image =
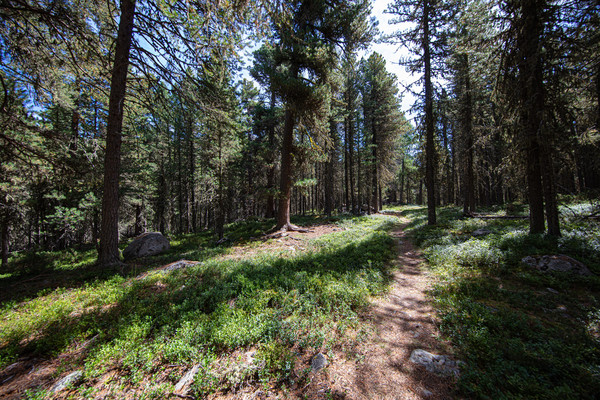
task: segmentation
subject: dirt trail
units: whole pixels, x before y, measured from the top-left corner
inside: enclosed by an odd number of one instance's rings
[[[402,226],[392,233],[397,242],[398,255],[391,288],[386,296],[375,299],[369,312],[366,317],[373,329],[373,334],[358,349],[359,354],[365,358],[361,361],[348,360],[341,354],[337,355],[322,378],[312,384],[314,390],[309,390],[309,398],[322,398],[319,393],[328,393],[338,399],[451,399],[452,378],[440,378],[408,360],[414,349],[422,349],[438,354],[448,354],[448,346],[437,339],[438,333],[434,312],[425,292],[430,288],[431,277],[419,266],[424,260],[407,239]]]

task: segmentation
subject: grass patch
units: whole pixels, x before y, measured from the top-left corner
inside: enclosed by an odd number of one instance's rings
[[[358,328],[358,314],[367,303],[368,297],[386,289],[389,280],[388,262],[393,253],[393,241],[388,232],[396,221],[394,217],[374,216],[336,219],[340,231],[303,243],[303,250],[293,253],[277,254],[271,251],[258,251],[247,257],[229,259],[217,256],[230,251],[230,246],[218,246],[211,234],[186,235],[172,239],[172,251],[148,263],[139,260],[127,270],[88,276],[86,266],[73,267],[85,277],[82,283],[72,274],[72,284],[41,290],[27,298],[20,296],[2,302],[0,313],[0,366],[5,366],[24,356],[49,357],[67,353],[94,337],[92,343],[76,363],[84,369],[84,382],[79,389],[81,397],[93,396],[95,386],[102,381],[118,399],[124,389],[142,388],[156,398],[166,397],[189,366],[200,364],[201,368],[193,387],[193,395],[200,396],[236,387],[245,381],[262,381],[265,385],[288,384],[295,361],[301,354],[328,350],[349,340],[345,332]],[[247,242],[261,230],[269,228],[268,222],[250,222],[227,227],[231,243]],[[170,272],[151,272],[150,268],[181,258],[200,261],[196,266]],[[235,357],[248,349],[256,349],[259,369],[244,369]],[[150,271],[142,278],[135,278],[142,271]]]
[[[411,237],[422,249],[437,279],[432,295],[440,316],[442,332],[452,341],[465,364],[458,385],[460,395],[469,398],[492,399],[533,398],[542,399],[594,399],[600,392],[600,344],[598,332],[600,309],[600,227],[597,221],[580,219],[562,213],[563,237],[558,239],[528,234],[527,220],[481,220],[462,217],[460,209],[450,207],[438,209],[438,226],[426,226],[426,208],[396,208],[398,213],[412,220],[409,226]],[[525,255],[566,254],[583,262],[597,275],[586,277],[555,274],[545,275],[520,263]],[[493,233],[483,237],[473,238],[471,232],[484,227]],[[502,210],[491,210],[501,215]]]

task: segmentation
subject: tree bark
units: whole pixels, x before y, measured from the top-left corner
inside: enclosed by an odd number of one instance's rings
[[[330,133],[332,137],[334,144],[331,148],[329,154],[329,158],[325,165],[325,184],[324,188],[325,204],[324,210],[326,215],[330,218],[333,208],[334,186],[334,171],[335,145],[338,141],[337,140],[337,125],[334,119],[332,117],[330,120]]]
[[[189,125],[189,152],[188,156],[189,168],[189,183],[188,192],[189,190],[188,202],[190,210],[191,218],[191,228],[192,232],[197,232],[197,206],[195,196],[195,185],[196,181],[195,174],[196,167],[195,163],[196,159],[195,152],[193,132],[192,131],[193,123],[190,118]],[[188,222],[188,229],[190,228],[190,224]]]
[[[133,32],[135,9],[135,0],[121,0],[121,14],[116,44],[114,64],[112,73],[107,128],[106,149],[104,167],[104,188],[102,202],[102,217],[100,237],[100,249],[98,257],[99,264],[108,265],[120,262],[118,246],[119,238],[118,226],[119,214],[119,175],[121,156],[121,136],[123,117],[123,108],[126,91],[126,82],[128,70],[130,50]]]
[[[400,184],[400,190],[399,200],[400,204],[405,204],[404,201],[404,197],[405,177],[405,159],[403,156],[402,161],[401,167]]]
[[[545,208],[548,233],[549,235],[557,237],[561,236],[557,196],[556,189],[555,176],[553,164],[552,149],[551,145],[546,140],[542,146],[542,151],[540,155],[540,160],[543,165],[542,174],[542,181],[544,189]]]
[[[276,228],[276,230],[282,229],[286,229],[291,225],[290,220],[290,205],[292,181],[293,134],[294,130],[295,120],[292,110],[288,108],[285,112],[285,118],[283,132],[281,163],[280,192],[279,205]]]
[[[79,136],[80,114],[80,79],[76,77],[75,83],[75,87],[77,91],[77,97],[75,98],[71,121],[71,130],[72,138],[69,147],[71,151],[76,151],[78,147]]]
[[[443,196],[440,193],[440,197],[443,201],[443,204],[447,205],[451,202],[450,198],[450,194],[452,186],[450,178],[450,155],[448,145],[448,119],[446,113],[445,103],[447,100],[447,96],[445,88],[442,93],[442,99],[440,109],[442,129],[442,133],[444,158],[444,164],[443,179],[445,183],[443,186],[444,191]]]
[[[470,71],[468,55],[463,54],[459,56],[460,58],[460,77],[462,82],[461,117],[460,119],[461,123],[464,146],[464,165],[463,186],[464,196],[463,213],[466,215],[475,212],[476,205],[475,196],[474,158],[474,149],[472,113],[472,99],[470,77]]]
[[[143,234],[144,226],[143,217],[142,213],[143,209],[142,205],[139,204],[135,206],[135,221],[134,232],[134,236],[139,236],[142,232]]]
[[[540,37],[543,32],[543,26],[540,16],[543,6],[543,2],[536,0],[526,0],[521,3],[521,10],[523,22],[518,45],[521,53],[519,69],[519,82],[521,98],[521,117],[525,135],[527,172],[528,196],[530,211],[530,233],[543,233],[545,229],[544,218],[544,205],[540,153],[541,149],[540,138],[544,107],[542,69],[540,54]]]
[[[274,188],[275,190],[275,159],[273,155],[275,151],[275,130],[276,122],[273,120],[269,121],[268,132],[268,139],[269,147],[272,151],[268,152],[267,158],[266,160],[269,165],[267,171],[267,185],[266,214],[265,214],[267,218],[273,218],[275,215]],[[272,91],[270,102],[270,110],[273,115],[275,109],[275,93]]]
[[[350,191],[350,196],[352,213],[357,213],[357,203],[355,195],[355,187],[354,164],[354,120],[353,116],[354,110],[353,89],[347,88],[347,114],[348,112],[347,121],[349,161],[349,165],[348,167],[349,171]],[[348,80],[348,86],[353,83]]]
[[[0,235],[1,233],[1,266],[3,269],[7,267],[8,263],[9,252],[10,238],[10,233],[8,217],[4,217],[2,221],[2,225]]]
[[[379,211],[378,190],[378,167],[377,169],[378,159],[377,148],[378,144],[377,129],[375,117],[374,112],[372,112],[371,119],[372,141],[372,159],[373,157],[371,168],[372,187],[371,194],[371,207],[374,213]]]
[[[428,219],[428,225],[436,225],[436,204],[435,181],[435,157],[434,130],[433,101],[433,88],[431,80],[431,65],[430,42],[429,21],[431,4],[429,0],[424,0],[423,11],[423,41],[424,82],[425,90],[425,116],[426,144],[425,148],[426,154],[426,181],[427,197]]]
[[[349,145],[347,123],[347,118],[344,121],[344,171],[345,185],[344,190],[346,210],[347,211],[351,210],[350,196],[349,191],[350,193],[349,164]]]

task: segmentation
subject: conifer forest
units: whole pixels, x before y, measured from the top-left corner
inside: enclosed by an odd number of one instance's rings
[[[591,0],[0,0],[0,398],[261,398],[360,399],[425,398],[597,398],[600,387],[600,3]],[[406,338],[425,328],[431,352],[451,354],[454,360],[439,374],[417,366],[399,368],[396,389],[384,389],[385,376],[363,370],[390,368],[365,348],[389,328],[370,327],[373,296],[403,293],[393,266],[417,254],[434,287],[421,293],[438,322],[421,322]],[[160,232],[170,243],[165,254],[131,259],[123,250],[133,239],[147,232]],[[569,270],[545,275],[552,262],[574,260]],[[345,359],[370,384],[339,384],[352,381]],[[54,383],[69,372],[80,373],[62,387]],[[322,357],[327,367],[314,367]]]

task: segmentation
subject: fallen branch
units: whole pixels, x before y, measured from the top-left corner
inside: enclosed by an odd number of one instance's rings
[[[470,214],[466,214],[467,217],[483,219],[527,219],[530,217],[528,216],[523,216],[503,215],[488,215]]]
[[[184,399],[195,399],[195,397],[188,395],[180,394],[173,392],[173,396],[174,395],[177,397]]]

